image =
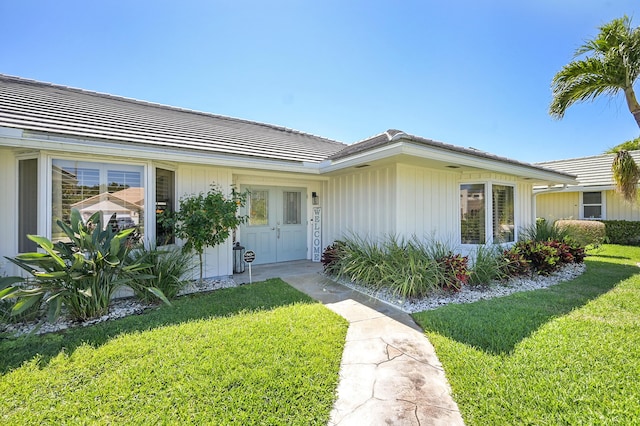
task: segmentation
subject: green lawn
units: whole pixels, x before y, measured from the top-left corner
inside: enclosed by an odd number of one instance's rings
[[[340,317],[278,279],[181,299],[171,307],[162,306],[144,314],[56,334],[0,340],[0,423],[5,424],[266,424],[326,424],[334,401],[340,362],[348,323]]]
[[[432,311],[415,314],[415,319],[424,328],[442,363],[465,421],[469,425],[513,425],[640,424],[640,273],[640,248],[607,245],[599,252],[587,258],[587,272],[575,280],[546,289],[465,305],[451,305]]]

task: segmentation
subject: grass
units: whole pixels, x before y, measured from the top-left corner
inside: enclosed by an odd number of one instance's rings
[[[334,399],[347,324],[343,319],[278,279],[175,300],[173,308],[162,306],[141,316],[129,317],[62,333],[1,340],[0,417],[2,424],[105,424],[125,422],[131,424],[326,424]]]
[[[442,363],[465,421],[468,425],[511,424],[557,425],[564,424],[634,424],[640,423],[640,387],[637,382],[640,372],[640,271],[636,265],[640,260],[640,248],[607,245],[595,255],[587,258],[587,272],[577,279],[546,289],[464,305],[451,305],[432,311],[414,314],[416,321],[424,328]]]

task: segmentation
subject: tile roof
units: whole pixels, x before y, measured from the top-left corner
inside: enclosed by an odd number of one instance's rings
[[[612,164],[615,154],[602,154],[602,155],[551,161],[535,163],[540,166],[576,175],[580,186],[614,186],[613,175],[611,169]],[[629,151],[634,160],[640,165],[640,151]]]
[[[126,144],[137,144],[198,152],[246,156],[277,160],[318,163],[347,146],[332,140],[277,126],[178,108],[10,76],[0,74],[0,126],[71,137],[113,141]]]
[[[328,158],[332,160],[336,160],[387,145],[392,145],[400,141],[408,142],[441,150],[487,159],[540,171],[549,172],[562,175],[569,178],[574,178],[573,173],[561,170],[553,169],[539,165],[523,162],[492,154],[473,148],[466,148],[408,134],[396,129],[390,129],[385,132],[353,144],[336,153]]]

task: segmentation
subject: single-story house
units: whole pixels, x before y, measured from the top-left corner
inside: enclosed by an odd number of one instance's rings
[[[542,186],[533,187],[536,195],[536,213],[538,217],[553,221],[559,219],[590,219],[640,221],[640,209],[637,204],[626,202],[615,190],[615,185],[611,167],[616,154],[605,154],[594,156],[536,163],[536,165],[577,176],[577,184]],[[631,156],[640,165],[640,151],[630,151]]]
[[[180,196],[207,191],[211,184],[251,190],[246,211],[250,221],[236,231],[235,238],[256,253],[255,264],[304,259],[319,261],[323,247],[349,233],[376,239],[387,235],[429,237],[459,244],[462,249],[485,243],[515,241],[520,228],[534,222],[533,186],[571,185],[577,183],[573,175],[471,149],[438,142],[396,130],[388,130],[351,145],[286,128],[8,76],[0,75],[0,226],[0,256],[10,256],[34,249],[25,235],[37,234],[56,239],[56,219],[66,220],[72,205],[100,194],[129,190],[143,195],[134,203],[145,210],[140,212],[144,241],[156,241],[156,211],[178,207]],[[233,273],[233,240],[205,252],[205,277],[225,276]],[[9,262],[2,263],[0,273],[14,273]]]

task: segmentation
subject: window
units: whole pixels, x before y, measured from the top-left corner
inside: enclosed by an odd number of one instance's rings
[[[27,238],[28,234],[37,234],[38,202],[37,175],[38,159],[19,160],[19,180],[18,185],[19,189],[18,198],[18,249],[20,253],[35,252],[37,248],[37,244]]]
[[[460,189],[461,244],[484,244],[489,240],[496,243],[515,242],[515,206],[514,187],[505,185],[494,184],[489,186],[489,191],[486,184],[461,184]],[[487,226],[490,226],[490,234],[487,235]],[[487,200],[487,195],[490,191],[490,200]],[[487,222],[487,214],[489,219]]]
[[[492,185],[492,201],[493,223],[493,241],[497,243],[515,242],[514,199],[514,188],[510,186],[500,185]]]
[[[283,194],[283,224],[301,224],[301,192],[293,192],[285,191]]]
[[[263,226],[268,225],[269,221],[268,213],[269,203],[269,190],[252,190],[249,199],[249,226]]]
[[[485,189],[485,184],[463,184],[460,188],[461,230],[461,242],[464,244],[485,244],[485,203],[484,199]]]
[[[582,192],[582,219],[604,219],[603,214],[603,201],[602,192]]]
[[[158,168],[156,170],[156,218],[165,211],[172,212],[174,207],[175,187],[175,172]],[[156,219],[156,245],[159,246],[175,243],[175,237],[171,231],[163,228]]]
[[[58,219],[69,223],[71,209],[78,209],[85,220],[99,210],[103,213],[103,225],[106,226],[112,215],[116,214],[116,219],[111,225],[121,229],[133,227],[137,227],[142,237],[144,222],[144,201],[143,167],[115,164],[86,162],[63,160],[52,160],[52,242],[63,240],[64,236],[57,224]]]

